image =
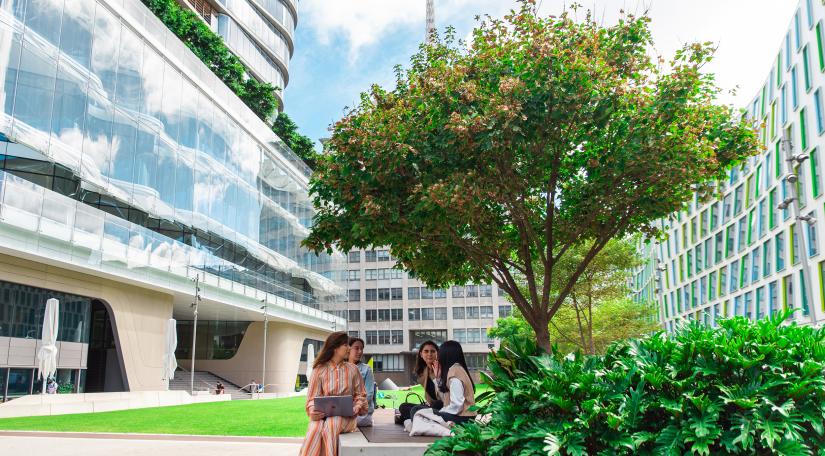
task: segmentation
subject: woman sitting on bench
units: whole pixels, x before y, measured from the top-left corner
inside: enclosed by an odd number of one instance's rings
[[[306,436],[299,456],[337,456],[339,434],[357,431],[356,416],[366,415],[368,408],[365,389],[362,377],[357,367],[347,361],[349,349],[349,338],[346,332],[334,332],[328,336],[321,350],[313,363],[313,368],[307,392],[306,411],[310,421]],[[315,410],[314,401],[316,397],[335,396],[348,396],[353,396],[353,417],[335,416],[326,416],[323,411]]]
[[[461,345],[455,341],[445,341],[439,349],[438,359],[442,368],[440,373],[439,390],[445,406],[436,412],[440,416],[446,421],[458,424],[473,420],[477,412],[468,410],[474,403],[475,387],[466,364],[465,357]]]

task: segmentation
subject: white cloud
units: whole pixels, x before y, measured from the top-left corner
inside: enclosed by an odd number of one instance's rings
[[[658,52],[669,58],[683,43],[690,41],[711,41],[719,44],[716,60],[706,69],[717,74],[717,83],[725,90],[740,88],[737,96],[725,95],[723,101],[743,106],[758,89],[767,75],[797,2],[791,0],[583,0],[584,8],[594,10],[598,20],[605,23],[615,22],[620,8],[637,14],[648,8],[652,19],[651,27]],[[361,51],[372,46],[380,46],[381,42],[394,34],[403,33],[416,42],[424,38],[425,0],[300,0],[300,26],[310,28],[323,45],[343,38],[350,63],[356,62]],[[518,5],[517,0],[435,0],[436,24],[441,32],[446,25],[456,25],[460,37],[468,37],[476,15],[483,14],[499,17]],[[539,0],[542,14],[557,14],[573,0]]]
[[[367,46],[377,44],[388,35],[395,33],[413,34],[423,40],[425,33],[425,16],[426,4],[425,0],[301,0],[299,26],[311,28],[322,44],[329,44],[337,37],[342,37],[347,42],[350,61],[356,61],[360,51]],[[468,23],[477,14],[487,13],[499,15],[515,4],[509,0],[435,0],[436,23],[440,30],[448,24],[458,25]]]

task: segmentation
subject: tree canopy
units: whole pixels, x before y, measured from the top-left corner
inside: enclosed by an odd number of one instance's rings
[[[360,248],[386,244],[401,264],[431,287],[493,280],[508,294],[535,331],[540,347],[550,349],[548,322],[567,298],[586,267],[611,239],[639,231],[655,235],[652,222],[680,209],[692,198],[697,186],[720,179],[728,167],[759,148],[752,126],[730,108],[717,103],[713,77],[700,70],[713,56],[711,44],[689,44],[677,52],[668,66],[647,54],[652,44],[648,18],[625,15],[614,25],[598,25],[589,14],[578,21],[571,10],[554,17],[539,17],[533,1],[525,0],[520,8],[501,19],[485,18],[473,32],[470,45],[454,40],[452,30],[415,53],[407,69],[398,68],[396,86],[390,90],[374,85],[334,127],[328,154],[319,162],[310,187],[318,212],[306,245],[315,250]],[[573,246],[590,245],[563,285],[551,287],[558,267]],[[517,284],[522,280],[528,285],[523,292]],[[540,275],[533,266],[542,264]]]

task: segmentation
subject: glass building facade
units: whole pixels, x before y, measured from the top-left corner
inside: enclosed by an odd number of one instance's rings
[[[305,170],[292,168],[288,151],[268,129],[263,138],[229,113],[215,95],[188,77],[190,73],[174,61],[105,3],[82,0],[3,0],[0,18],[0,76],[2,80],[0,124],[0,168],[46,189],[171,239],[205,254],[204,269],[317,308],[317,296],[336,292],[332,280],[311,270],[327,271],[330,257],[313,255],[299,247],[307,233],[314,212],[306,192]],[[104,230],[131,243],[132,226],[123,224],[120,228],[104,225]]]
[[[265,319],[282,325],[298,324],[321,332],[344,326],[346,321],[320,309],[345,298],[339,281],[344,255],[315,255],[300,246],[307,235],[315,212],[307,192],[310,170],[274,133],[138,0],[0,0],[0,258],[33,267],[49,278],[52,268],[59,280],[22,278],[28,285],[0,282],[0,396],[9,398],[37,391],[33,355],[46,298],[58,293],[61,302],[60,361],[57,377],[64,392],[155,390],[167,387],[158,369],[161,361],[131,354],[148,344],[160,351],[164,330],[154,325],[171,317],[179,320],[179,357],[191,357],[193,279],[209,294],[202,300],[195,355],[199,360],[224,361],[235,356],[249,327]],[[280,21],[274,27],[263,5],[250,1],[244,14],[261,13],[269,22],[254,30],[242,29],[249,37],[269,31],[270,49],[258,49],[284,76],[292,44],[283,17],[294,14],[293,3],[280,3]],[[88,298],[50,291],[54,288],[90,290]],[[0,260],[0,281],[16,274]],[[130,286],[140,294],[136,298],[113,292]],[[293,380],[279,378],[276,389],[293,388]],[[104,290],[114,302],[105,302],[94,290]],[[277,353],[269,352],[270,366],[277,366]],[[2,350],[5,339],[16,349]],[[120,321],[142,322],[117,326]],[[296,353],[302,340],[294,341]]]
[[[753,320],[767,317],[785,309],[797,309],[794,317],[799,323],[819,325],[825,318],[825,259],[821,256],[825,199],[823,183],[825,132],[822,92],[825,85],[825,24],[825,6],[820,2],[800,1],[777,53],[768,57],[773,64],[761,88],[746,108],[746,115],[757,126],[764,150],[729,171],[727,178],[717,182],[718,197],[705,202],[696,196],[685,209],[658,223],[666,235],[665,241],[639,246],[648,262],[638,270],[633,280],[636,299],[657,302],[662,324],[669,330],[681,321],[691,320],[713,325],[720,317],[743,316]],[[801,161],[788,161],[791,155],[805,158]],[[783,137],[791,142],[783,144]]]

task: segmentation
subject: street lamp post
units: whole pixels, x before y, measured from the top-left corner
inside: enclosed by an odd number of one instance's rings
[[[266,385],[266,367],[267,345],[268,323],[268,295],[269,294],[265,295],[264,304],[261,308],[264,312],[265,321],[264,322],[263,350],[262,365],[262,380],[263,390],[265,393]]]
[[[194,319],[192,337],[192,347],[190,373],[190,394],[194,396],[194,384],[195,362],[196,339],[196,335],[198,319],[198,306],[201,299],[199,285],[199,277],[197,274],[194,280],[194,299],[191,305],[194,315]]]
[[[802,215],[799,204],[799,197],[795,183],[799,180],[794,168],[800,166],[802,162],[809,158],[807,155],[794,155],[793,150],[793,143],[786,130],[783,134],[781,142],[788,168],[788,172],[783,178],[790,189],[790,197],[781,202],[778,208],[783,210],[791,207],[796,225],[799,229],[800,246],[799,251],[799,255],[802,266],[802,271],[803,286],[801,290],[803,301],[812,299],[811,276],[808,253],[809,252],[805,234],[806,229],[802,227],[802,223],[812,224],[816,221],[811,215]],[[795,318],[800,318],[796,314]],[[795,235],[792,231],[791,236]],[[811,304],[808,302],[809,309]],[[811,242],[808,238],[807,242]]]

